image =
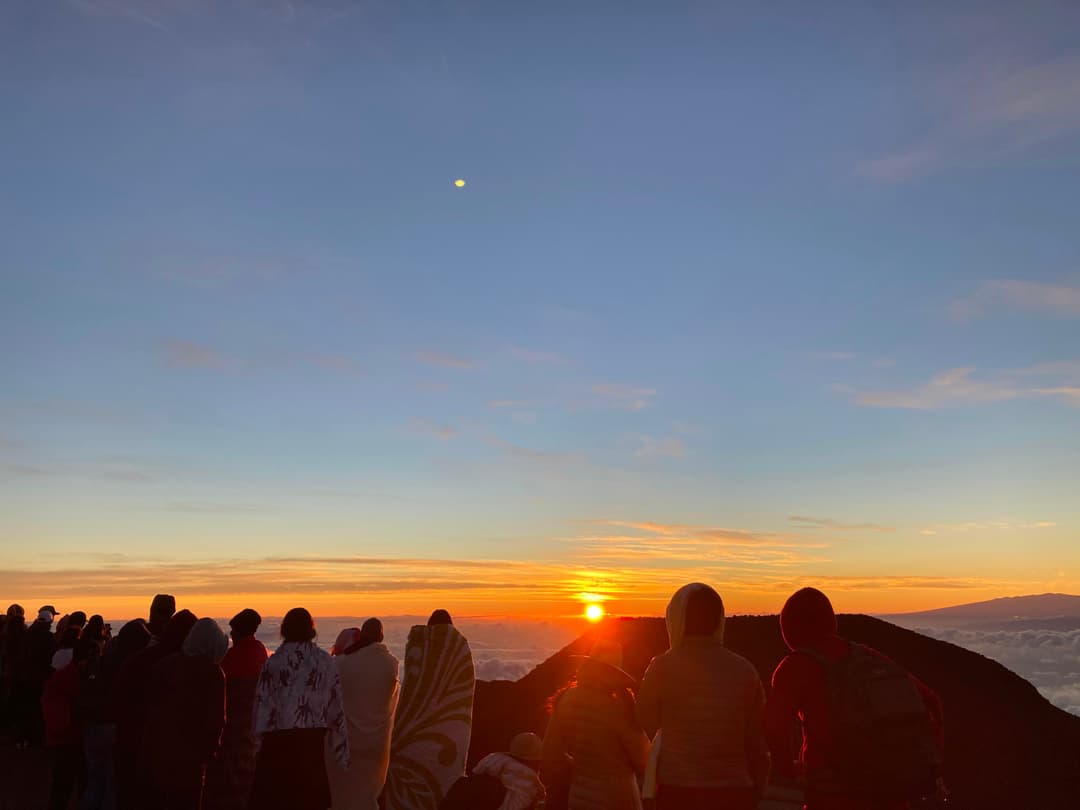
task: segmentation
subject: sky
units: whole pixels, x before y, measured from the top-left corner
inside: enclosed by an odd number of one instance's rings
[[[697,579],[715,584],[731,612],[776,612],[792,589],[811,584],[827,589],[840,611],[897,612],[1044,591],[1080,592],[1080,8],[1076,3],[568,3],[213,2],[209,0],[19,0],[0,8],[0,598],[122,616],[143,613],[153,592],[175,592],[183,605],[223,615],[250,604],[271,615],[299,603],[326,615],[422,614],[437,606],[474,617],[575,618],[589,601],[619,615],[660,614],[675,587]]]

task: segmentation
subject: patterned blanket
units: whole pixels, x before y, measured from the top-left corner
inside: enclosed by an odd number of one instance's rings
[[[387,783],[383,794],[386,810],[436,810],[452,784],[464,774],[471,732],[475,679],[472,655],[467,641],[452,625],[414,626],[409,634],[404,663],[403,687],[395,718]]]

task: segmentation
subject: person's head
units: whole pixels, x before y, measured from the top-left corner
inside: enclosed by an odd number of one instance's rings
[[[37,621],[50,625],[51,625],[57,612],[50,606],[44,606],[38,610]]]
[[[316,637],[316,629],[314,620],[309,611],[301,607],[297,607],[288,611],[282,621],[280,630],[282,639],[287,642],[310,642]]]
[[[724,607],[721,597],[713,588],[703,588],[692,591],[687,601],[684,631],[686,637],[711,637],[715,635],[724,621],[725,617]]]
[[[67,627],[83,629],[87,624],[87,614],[82,611],[74,611],[67,616]]]
[[[149,644],[151,637],[147,624],[143,619],[134,619],[124,624],[117,635],[116,650],[121,657],[125,658],[143,649]]]
[[[152,635],[156,638],[162,636],[171,619],[176,612],[176,601],[174,596],[167,594],[157,594],[153,599],[150,607],[148,625]]]
[[[184,641],[182,645],[182,652],[188,656],[199,656],[207,658],[215,662],[220,662],[228,649],[228,638],[215,621],[210,618],[201,618],[195,622]]]
[[[361,629],[354,627],[342,629],[338,635],[330,651],[331,655],[336,656],[343,655],[360,640]]]
[[[428,626],[445,625],[452,625],[453,623],[449,612],[443,609],[436,609],[430,616],[427,622]]]
[[[19,617],[25,619],[25,609],[20,605],[16,603],[11,605],[7,608],[6,615],[8,618]]]
[[[837,631],[837,622],[835,613],[830,601],[824,593],[814,588],[804,588],[789,596],[780,614],[781,631],[786,644],[792,650],[815,646],[835,635]]]
[[[185,609],[174,614],[167,623],[160,638],[160,643],[175,651],[180,651],[182,645],[188,634],[197,621],[197,617],[189,610]]]
[[[543,757],[543,743],[540,737],[530,732],[523,732],[516,735],[511,741],[508,753],[511,757],[535,770],[539,770]]]
[[[679,646],[688,638],[695,637],[709,637],[722,640],[725,620],[723,603],[718,593],[710,586],[704,583],[695,582],[686,585],[677,590],[670,601],[666,613],[666,624],[672,649]]]
[[[382,622],[377,618],[368,618],[362,625],[360,630],[361,636],[361,640],[368,643],[381,643],[384,639],[384,630]]]
[[[237,640],[256,635],[255,634],[261,624],[262,618],[258,612],[251,608],[247,608],[242,610],[231,619],[229,623],[232,639]]]
[[[106,639],[106,632],[104,619],[101,615],[95,614],[88,619],[83,630],[82,637],[99,642],[104,642]]]

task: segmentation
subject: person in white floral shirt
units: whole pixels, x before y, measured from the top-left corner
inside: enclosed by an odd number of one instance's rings
[[[281,626],[282,644],[267,661],[259,677],[253,713],[253,731],[261,740],[250,804],[251,810],[325,810],[332,805],[324,758],[324,746],[328,747],[337,762],[344,768],[349,766],[350,756],[339,674],[331,656],[315,644],[315,622],[305,608],[294,608],[285,615]]]

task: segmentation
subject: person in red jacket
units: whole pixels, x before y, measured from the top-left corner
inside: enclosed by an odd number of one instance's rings
[[[44,721],[46,743],[51,752],[52,762],[52,776],[47,807],[51,810],[66,810],[71,794],[80,795],[85,787],[85,770],[82,752],[82,730],[77,706],[80,684],[79,665],[87,653],[86,647],[77,647],[70,662],[50,675],[44,685],[41,701],[41,709]]]
[[[784,605],[780,617],[782,635],[791,652],[779,664],[772,675],[772,691],[766,707],[766,732],[769,742],[774,770],[784,777],[807,781],[806,810],[903,810],[909,806],[906,801],[870,797],[829,784],[822,775],[837,772],[841,765],[836,760],[836,734],[829,676],[824,667],[843,664],[857,646],[838,636],[836,615],[827,596],[815,588],[804,588],[792,595]],[[942,702],[930,688],[909,674],[926,708],[928,722],[936,739],[939,752],[943,747]],[[795,719],[801,720],[802,732],[801,748],[796,748]],[[860,651],[884,661],[889,660],[876,651],[860,646]]]

